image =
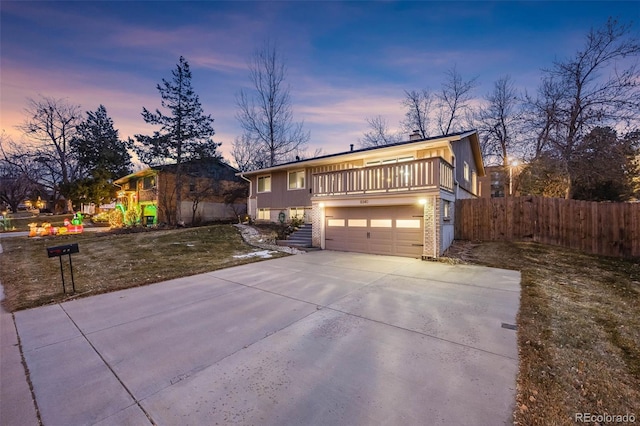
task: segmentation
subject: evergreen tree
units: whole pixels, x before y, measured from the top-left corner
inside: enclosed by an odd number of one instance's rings
[[[71,183],[69,188],[73,198],[93,202],[98,204],[113,197],[113,187],[109,181],[130,174],[132,170],[131,156],[128,151],[131,146],[130,142],[119,140],[118,130],[114,128],[113,120],[109,117],[104,106],[100,105],[95,112],[88,111],[86,120],[78,126],[76,135],[72,141],[72,146],[77,156],[81,178]]]
[[[101,104],[95,112],[88,111],[86,120],[77,128],[77,135],[72,142],[76,150],[81,169],[85,174],[92,175],[98,170],[109,173],[110,178],[119,178],[132,172],[131,156],[127,150],[130,146],[130,142],[119,140],[118,130],[114,128],[113,120],[108,115],[105,107]]]
[[[149,166],[172,160],[176,165],[176,210],[175,219],[177,223],[181,222],[181,209],[183,178],[182,163],[194,159],[218,157],[216,149],[220,144],[211,140],[215,132],[213,128],[213,118],[209,115],[205,115],[197,95],[192,88],[191,81],[192,75],[187,61],[181,56],[170,81],[162,79],[162,84],[158,84],[157,88],[160,93],[162,107],[170,112],[166,115],[158,109],[152,112],[143,107],[142,115],[145,122],[162,127],[151,136],[145,135],[135,135],[136,141],[134,149],[142,161]]]

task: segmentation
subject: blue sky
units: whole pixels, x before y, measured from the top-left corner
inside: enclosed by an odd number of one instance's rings
[[[65,99],[93,112],[103,103],[123,138],[153,131],[141,118],[142,106],[153,110],[161,104],[156,85],[170,74],[181,54],[190,62],[194,85],[206,112],[215,118],[216,141],[223,143],[222,151],[227,158],[233,139],[241,133],[235,114],[235,97],[240,88],[248,88],[247,62],[253,52],[267,38],[276,42],[287,63],[295,120],[303,120],[311,135],[310,149],[322,148],[328,153],[345,150],[367,130],[365,118],[380,114],[386,117],[391,127],[398,128],[403,115],[401,103],[404,90],[428,88],[436,91],[443,81],[445,71],[455,65],[464,78],[477,78],[476,97],[482,97],[490,91],[494,81],[508,73],[520,89],[534,91],[540,79],[540,69],[551,66],[554,59],[565,59],[581,48],[589,28],[602,26],[609,16],[635,22],[634,32],[640,35],[640,2],[624,2],[392,2],[178,2],[170,1],[119,2],[1,1],[0,6],[0,128],[17,140],[21,138],[15,126],[22,122],[27,98],[42,95]]]

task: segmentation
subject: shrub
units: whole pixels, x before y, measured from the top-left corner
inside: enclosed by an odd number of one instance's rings
[[[109,213],[108,220],[111,227],[115,228],[119,228],[124,226],[124,216],[121,210],[119,209],[115,209],[110,212]]]

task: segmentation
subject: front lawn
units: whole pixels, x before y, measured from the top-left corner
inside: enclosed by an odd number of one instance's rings
[[[521,299],[518,321],[519,366],[515,420],[518,425],[576,425],[576,413],[619,415],[634,414],[636,421],[640,421],[640,262],[585,254],[577,251],[532,243],[497,243],[463,244],[457,242],[458,256],[470,263],[522,271]]]
[[[76,296],[90,295],[152,283],[211,271],[236,265],[258,261],[259,257],[233,257],[259,250],[245,243],[236,228],[230,225],[214,225],[205,227],[171,230],[157,230],[130,234],[96,233],[39,238],[18,237],[2,239],[3,252],[0,256],[0,274],[6,298],[5,305],[8,310],[13,311],[61,301],[71,296],[62,294],[59,259],[47,257],[46,247],[78,243],[80,252],[72,255],[72,260],[76,286]],[[65,269],[65,281],[68,292],[72,291],[67,257],[62,258]],[[280,252],[270,254],[274,257],[285,256]]]

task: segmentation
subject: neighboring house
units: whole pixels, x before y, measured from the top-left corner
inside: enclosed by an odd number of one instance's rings
[[[193,161],[182,163],[182,200],[181,211],[182,219],[186,224],[235,218],[246,213],[246,196],[235,197],[235,200],[225,199],[225,194],[235,189],[247,186],[246,182],[237,176],[238,170],[219,160],[212,159]],[[148,168],[121,178],[113,182],[118,187],[116,207],[124,212],[125,224],[139,223],[146,225],[174,222],[176,207],[176,164]]]
[[[353,150],[353,144],[350,151],[287,163],[276,166],[238,174],[251,182],[247,213],[258,221],[277,221],[300,217],[312,226],[312,244],[318,248],[413,257],[432,258],[440,256],[453,241],[454,201],[460,198],[474,198],[479,195],[478,176],[485,176],[477,131],[469,131],[444,136],[424,139],[414,132],[408,141],[379,147]]]
[[[518,177],[520,170],[517,166],[508,166],[508,170],[505,170],[505,166],[501,165],[489,166],[485,167],[485,176],[480,178],[479,177],[480,191],[481,198],[499,198],[507,196],[519,196],[520,194]]]
[[[504,166],[487,166],[485,169],[485,175],[479,179],[481,198],[497,198],[505,196],[505,184],[508,192],[508,177],[504,171]]]

